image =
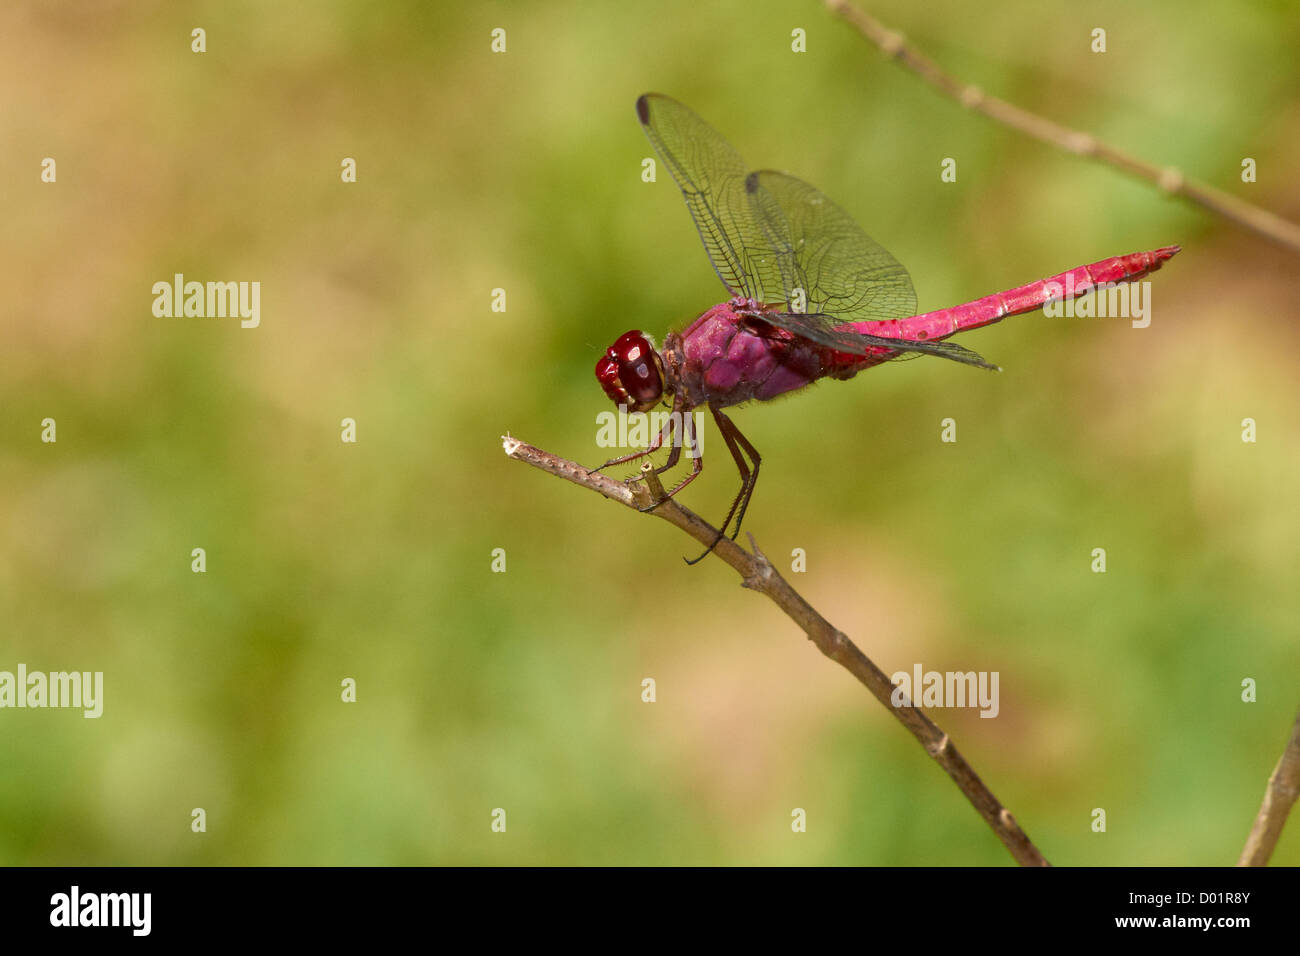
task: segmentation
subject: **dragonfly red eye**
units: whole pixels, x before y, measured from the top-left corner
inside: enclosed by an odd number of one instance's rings
[[[646,411],[660,401],[663,393],[663,379],[660,358],[649,338],[637,329],[621,335],[596,364],[596,375],[607,395],[617,404],[626,406],[632,411]]]

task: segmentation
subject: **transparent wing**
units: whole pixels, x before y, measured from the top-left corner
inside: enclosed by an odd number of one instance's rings
[[[681,103],[660,94],[645,94],[637,100],[637,114],[649,140],[679,187],[716,273],[732,295],[749,298],[773,308],[754,313],[754,317],[829,347],[852,354],[870,354],[873,348],[890,348],[900,358],[930,354],[986,368],[995,368],[974,352],[954,343],[913,341],[865,335],[850,328],[851,322],[905,318],[916,313],[915,293],[906,270],[889,253],[863,233],[849,215],[806,182],[777,171],[748,172],[741,156],[720,134]]]
[[[804,311],[839,316],[845,321],[901,319],[916,314],[916,295],[906,269],[881,246],[862,232],[850,216],[813,186],[788,174],[767,170],[750,173],[746,178],[746,191],[762,225],[766,244],[774,250],[787,302],[801,289],[807,302]]]
[[[784,303],[784,311],[764,312],[755,317],[819,343],[852,354],[868,354],[871,347],[888,347],[903,357],[910,353],[930,354],[981,367],[996,368],[973,351],[949,342],[922,342],[863,335],[848,323],[900,319],[916,314],[916,296],[907,270],[875,241],[868,237],[845,211],[812,186],[788,174],[766,170],[748,174],[744,187],[763,233],[763,242],[771,251],[781,292],[764,300],[769,304]]]
[[[637,114],[649,140],[680,189],[714,269],[733,296],[749,297],[760,302],[783,301],[783,280],[756,209],[746,190],[747,167],[737,151],[715,130],[678,101],[658,94],[645,94],[637,100]]]

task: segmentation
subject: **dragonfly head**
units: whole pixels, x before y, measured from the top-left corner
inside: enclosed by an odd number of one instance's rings
[[[631,412],[644,412],[659,404],[664,392],[664,378],[662,361],[650,338],[638,330],[631,330],[619,337],[595,365],[596,376],[605,392],[616,405],[626,406]]]

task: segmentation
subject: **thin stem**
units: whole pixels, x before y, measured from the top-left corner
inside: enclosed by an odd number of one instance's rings
[[[707,546],[717,541],[712,553],[737,571],[744,586],[764,594],[800,627],[823,654],[845,668],[911,733],[946,772],[1018,862],[1025,866],[1050,866],[1012,816],[987,787],[948,737],[918,706],[895,707],[890,700],[896,689],[890,679],[844,634],[836,629],[781,577],[750,536],[752,554],[727,537],[720,540],[718,531],[672,499],[662,500],[663,491],[652,468],[643,468],[641,478],[628,483],[619,482],[506,435],[502,444],[507,455],[589,489],[635,510],[644,510],[661,501],[650,513],[673,524]]]
[[[1290,811],[1300,793],[1300,713],[1298,713],[1287,746],[1269,779],[1263,801],[1240,857],[1238,866],[1262,866],[1266,865],[1278,841]]]
[[[1147,181],[1169,194],[1181,197],[1295,252],[1300,252],[1300,226],[1232,195],[1190,178],[1174,167],[1161,167],[1128,154],[1089,135],[1066,127],[985,93],[979,87],[961,82],[906,42],[902,34],[891,30],[846,0],[823,0],[830,10],[845,20],[883,52],[962,105],[1052,146],[1112,166],[1133,177]]]

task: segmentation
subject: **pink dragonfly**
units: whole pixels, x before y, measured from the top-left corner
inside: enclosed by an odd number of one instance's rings
[[[845,379],[887,361],[929,354],[982,368],[998,370],[973,351],[943,339],[1042,307],[1048,300],[1082,295],[1100,284],[1139,280],[1179,251],[1178,245],[1111,258],[951,308],[917,315],[913,285],[906,270],[817,189],[787,174],[768,170],[749,172],[741,157],[718,133],[684,105],[660,94],[645,94],[636,103],[638,117],[653,146],[681,190],[714,269],[732,297],[701,314],[682,333],[668,333],[661,351],[639,329],[622,334],[596,364],[596,376],[609,398],[631,411],[646,412],[670,396],[673,414],[646,449],[608,461],[596,471],[652,454],[679,430],[660,474],[678,465],[683,444],[693,444],[690,411],[706,404],[740,473],[743,482],[707,555],[735,521],[734,540],[755,488],[762,457],[722,410],[753,400],[765,401],[804,387],[821,378]],[[673,497],[702,472],[702,456],[694,455],[692,471],[665,496]]]

